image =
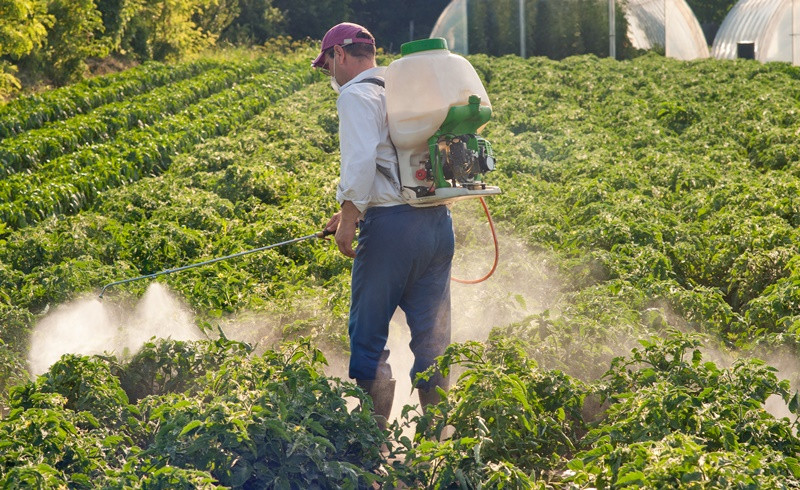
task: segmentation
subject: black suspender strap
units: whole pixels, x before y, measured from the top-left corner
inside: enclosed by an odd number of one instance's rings
[[[385,88],[385,81],[379,78],[371,77],[370,78],[366,78],[361,80],[355,83],[371,83],[379,86]]]
[[[387,178],[398,191],[402,193],[402,189],[403,189],[401,184],[390,171],[390,170],[386,168],[376,164],[377,171],[381,173],[385,178]],[[385,83],[383,79],[373,77],[369,77],[361,80],[355,83],[371,83],[379,86],[385,89]],[[393,143],[392,144],[397,157],[397,151]],[[398,171],[399,174],[399,168]]]

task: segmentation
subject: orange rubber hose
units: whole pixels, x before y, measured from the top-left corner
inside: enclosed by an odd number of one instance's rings
[[[494,274],[497,266],[499,258],[499,248],[498,241],[493,221],[485,201],[481,196],[480,201],[486,214],[491,231],[495,250],[495,255],[494,262],[490,271],[484,276],[478,279],[470,280],[465,280],[451,277],[451,280],[462,284],[476,284],[484,281]]]

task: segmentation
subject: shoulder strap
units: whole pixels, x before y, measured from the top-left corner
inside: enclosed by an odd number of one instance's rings
[[[376,164],[377,171],[381,173],[386,179],[390,181],[397,190],[402,193],[402,186],[395,176],[391,174],[389,170]],[[379,78],[374,77],[370,77],[361,80],[355,83],[371,83],[379,86],[385,89],[385,84],[384,80]],[[392,145],[397,156],[397,151],[392,142]],[[398,171],[399,174],[399,168]]]
[[[371,83],[385,88],[385,81],[379,78],[371,77],[370,78],[366,78],[361,80],[355,83]]]

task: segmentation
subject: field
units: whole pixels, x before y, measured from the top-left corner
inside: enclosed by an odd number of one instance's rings
[[[494,115],[484,134],[496,150],[499,169],[486,177],[505,192],[487,201],[500,232],[500,268],[482,286],[454,286],[456,340],[439,364],[452,374],[453,387],[445,401],[423,414],[409,404],[384,434],[373,421],[361,391],[335,375],[347,349],[346,326],[350,262],[328,241],[307,241],[157,279],[186,304],[195,327],[208,340],[151,340],[141,349],[94,355],[67,355],[47,369],[32,369],[28,350],[37,327],[62,305],[114,312],[117,321],[154,290],[150,280],[112,288],[101,302],[96,298],[101,285],[315,233],[335,210],[338,144],[334,94],[326,82],[308,68],[314,48],[274,46],[258,57],[197,60],[169,66],[153,64],[8,103],[0,109],[0,478],[4,487],[137,488],[391,488],[401,482],[416,488],[800,488],[800,439],[797,435],[800,328],[800,69],[783,64],[709,60],[685,63],[651,54],[624,62],[585,56],[564,59],[470,56],[492,99]],[[491,240],[476,203],[456,203],[457,276],[478,276],[491,261]]]

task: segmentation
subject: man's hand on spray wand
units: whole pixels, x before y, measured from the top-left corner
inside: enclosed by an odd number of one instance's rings
[[[350,201],[345,201],[342,205],[341,210],[332,216],[324,228],[330,231],[335,231],[335,241],[341,253],[351,258],[355,258],[356,253],[352,245],[355,238],[357,222],[360,212],[354,204]]]

